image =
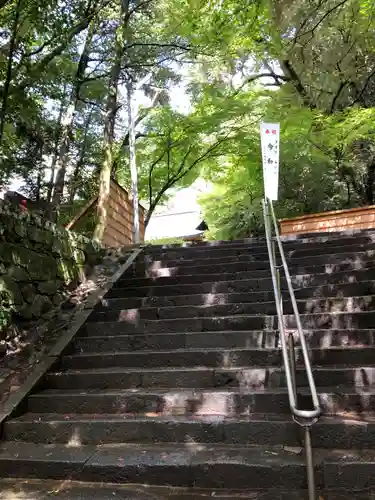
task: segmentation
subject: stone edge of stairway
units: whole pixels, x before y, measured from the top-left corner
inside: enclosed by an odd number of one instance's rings
[[[96,305],[113,286],[116,282],[133,263],[144,249],[148,245],[143,245],[135,248],[126,261],[106,282],[98,286],[96,290],[88,296],[86,300],[78,307],[71,324],[62,334],[55,344],[49,351],[36,365],[32,370],[30,374],[17,390],[11,394],[7,400],[0,406],[0,442],[3,435],[3,424],[17,409],[22,402],[29,394],[47,372],[57,361],[64,350],[72,340],[92,312]]]

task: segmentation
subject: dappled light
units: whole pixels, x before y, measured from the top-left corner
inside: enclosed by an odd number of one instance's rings
[[[196,442],[193,438],[188,435],[186,437],[185,448],[193,455],[194,455],[199,452],[204,450],[208,447],[204,445],[204,444]]]
[[[227,303],[228,303],[228,295],[226,294],[221,294],[209,293],[205,295],[204,300],[204,305],[208,306],[213,305],[223,305]]]
[[[136,325],[140,318],[139,310],[137,309],[130,309],[128,310],[123,310],[119,313],[118,317],[118,321],[128,322],[128,323]]]
[[[356,387],[364,387],[375,386],[375,368],[373,367],[362,367],[364,368],[360,368],[356,369],[355,374],[354,383]]]
[[[82,445],[79,428],[75,427],[69,440],[67,444],[68,446],[73,448],[78,447],[79,447]]]
[[[4,489],[6,490],[2,490],[0,499],[5,500],[42,500],[45,498],[45,494],[42,490],[40,493],[31,493],[28,491],[15,491],[12,489]]]

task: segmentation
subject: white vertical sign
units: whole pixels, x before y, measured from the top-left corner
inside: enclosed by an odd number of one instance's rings
[[[261,131],[261,144],[263,168],[264,186],[265,197],[271,200],[278,200],[279,169],[279,148],[280,128],[280,124],[276,123],[264,123],[262,122],[260,127]]]

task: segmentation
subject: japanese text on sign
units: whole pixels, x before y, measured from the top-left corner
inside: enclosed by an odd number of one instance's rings
[[[261,123],[261,145],[263,169],[264,185],[265,197],[271,200],[277,200],[278,198],[279,164],[279,147],[280,125],[273,123]]]

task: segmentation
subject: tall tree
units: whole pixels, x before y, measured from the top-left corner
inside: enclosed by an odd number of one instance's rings
[[[95,19],[89,26],[83,49],[80,57],[75,75],[72,84],[72,88],[68,104],[61,120],[60,141],[60,146],[56,164],[56,177],[52,199],[52,204],[55,210],[58,210],[63,194],[68,161],[68,156],[70,144],[74,117],[80,96],[80,91],[84,81],[85,73],[87,69],[89,61],[91,45],[95,30]]]
[[[114,54],[113,63],[111,68],[105,114],[103,141],[103,160],[100,172],[99,185],[99,192],[97,208],[98,221],[94,233],[94,240],[101,242],[104,234],[107,220],[107,213],[110,190],[110,183],[113,158],[113,147],[116,115],[118,110],[118,90],[127,31],[129,29],[128,25],[131,15],[129,0],[121,0],[118,18],[118,24],[115,36],[114,47]]]

